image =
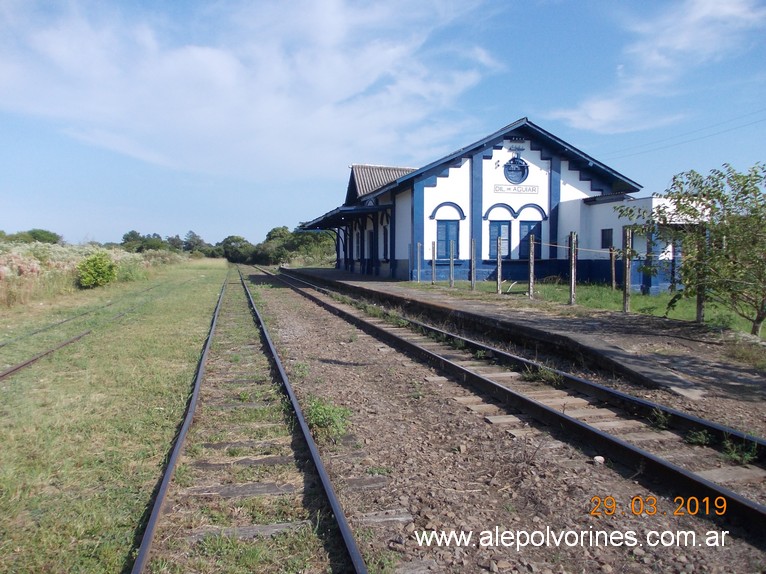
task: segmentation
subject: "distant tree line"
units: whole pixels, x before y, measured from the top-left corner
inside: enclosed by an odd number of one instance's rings
[[[282,263],[307,264],[321,264],[333,261],[335,257],[335,237],[326,232],[292,232],[285,226],[273,228],[267,235],[264,241],[254,245],[242,236],[232,235],[213,245],[208,243],[199,235],[193,231],[189,231],[182,240],[179,235],[163,237],[156,233],[143,234],[133,229],[123,235],[121,243],[105,243],[103,247],[119,247],[129,252],[140,253],[152,250],[161,251],[186,252],[195,257],[225,258],[232,262],[271,265]],[[32,229],[27,231],[11,234],[0,231],[0,241],[31,243],[35,242],[52,243],[63,243],[62,236],[53,232],[41,229]]]
[[[285,226],[274,228],[268,232],[265,240],[259,244],[253,245],[241,236],[230,236],[224,239],[221,244],[225,257],[231,262],[270,265],[283,263],[304,264],[322,264],[335,260],[335,237],[325,232],[305,232],[291,231]]]
[[[32,243],[37,242],[53,244],[63,243],[62,236],[51,231],[40,229],[29,229],[31,230],[19,232],[14,234],[6,234],[4,231],[0,230],[0,241],[14,242],[19,243]]]

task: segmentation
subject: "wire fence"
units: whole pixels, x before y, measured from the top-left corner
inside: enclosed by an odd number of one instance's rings
[[[653,273],[640,271],[657,263],[657,258],[649,254],[640,257],[632,248],[632,236],[630,228],[624,228],[622,250],[615,247],[596,249],[579,247],[577,233],[571,232],[567,244],[552,243],[538,240],[532,234],[521,243],[520,250],[529,249],[528,253],[518,252],[519,259],[510,260],[508,242],[499,237],[491,253],[495,254],[494,266],[490,260],[483,259],[477,264],[475,240],[471,240],[470,265],[468,275],[471,282],[471,290],[475,290],[478,278],[485,281],[494,277],[498,294],[503,292],[505,281],[510,278],[510,273],[504,273],[504,267],[512,268],[515,280],[508,289],[525,280],[519,276],[520,264],[526,261],[528,267],[525,278],[528,284],[527,295],[530,299],[535,299],[535,286],[539,272],[536,267],[542,267],[546,272],[555,269],[558,278],[569,282],[569,305],[577,304],[578,262],[589,270],[588,282],[594,282],[592,268],[597,266],[600,282],[610,284],[613,290],[622,289],[623,311],[629,312],[631,293],[634,287],[632,276],[638,275],[643,278]],[[431,243],[431,284],[437,282],[437,267],[442,266],[440,274],[443,281],[445,260],[436,258],[437,248],[436,242]],[[456,249],[454,241],[450,241],[448,253],[449,268],[448,275],[450,288],[455,286]],[[422,245],[417,243],[417,255],[413,253],[417,262],[416,279],[419,283],[422,278],[421,260]],[[556,257],[543,259],[538,252],[542,247],[549,247],[549,253],[567,253],[566,259]],[[580,258],[579,253],[587,253],[590,257]],[[646,285],[640,284],[642,292]],[[675,275],[672,269],[670,275]]]

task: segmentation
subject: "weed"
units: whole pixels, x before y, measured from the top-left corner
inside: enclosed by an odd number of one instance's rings
[[[291,373],[295,378],[302,379],[307,377],[309,373],[309,368],[308,364],[301,362],[296,362],[291,369]]]
[[[413,390],[410,394],[410,397],[417,400],[423,398],[424,394],[422,387],[422,383],[419,381],[413,381],[412,386]]]
[[[547,367],[541,366],[536,368],[531,366],[526,366],[521,376],[522,380],[530,382],[538,381],[557,387],[563,386],[564,379],[562,375],[555,371]]]
[[[202,452],[202,447],[198,444],[189,444],[185,450],[185,455],[189,457],[196,458],[200,456]]]
[[[652,411],[649,417],[649,421],[652,426],[660,430],[664,430],[668,428],[670,423],[671,415],[656,406]]]
[[[371,467],[366,470],[366,473],[375,476],[386,476],[390,475],[392,471],[390,468],[386,467],[378,466],[380,467]]]
[[[474,351],[474,357],[479,360],[483,360],[483,359],[487,358],[487,351],[482,349],[481,349]]]
[[[404,328],[410,326],[410,321],[402,317],[397,315],[393,315],[389,314],[388,319],[390,323],[397,327]]]
[[[176,469],[174,473],[174,480],[177,485],[183,488],[190,487],[193,483],[193,479],[191,473],[190,467],[184,464],[180,464]]]
[[[698,431],[689,431],[686,435],[684,440],[689,444],[694,445],[703,446],[707,446],[712,442],[712,438],[710,434],[707,430],[703,429]]]
[[[309,396],[304,414],[307,423],[315,439],[335,441],[346,432],[349,418],[351,414],[351,410],[345,407],[336,406],[316,396]]]
[[[725,457],[735,464],[746,465],[757,459],[757,450],[758,446],[756,442],[752,441],[748,441],[738,444],[734,442],[728,436],[724,439],[723,448]]]

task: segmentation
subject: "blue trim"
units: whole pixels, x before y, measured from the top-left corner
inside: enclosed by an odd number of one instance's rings
[[[424,207],[424,188],[429,185],[430,178],[415,180],[413,187],[412,200],[412,227],[411,244],[410,249],[413,256],[409,258],[412,266],[409,271],[409,277],[414,280],[418,263],[416,260],[417,255],[417,243],[424,244],[424,230],[425,226]],[[423,254],[424,250],[421,250],[421,259]]]
[[[483,203],[483,152],[477,152],[471,158],[471,173],[469,185],[469,193],[471,209],[471,217],[469,229],[470,238],[474,239],[476,252],[477,261],[481,257],[483,244],[483,238],[481,218]],[[471,273],[477,273],[474,268]]]
[[[497,203],[489,207],[482,217],[484,221],[488,220],[490,212],[497,208],[505,208],[511,215],[515,220],[518,216],[514,211],[508,204],[502,203]]]
[[[603,173],[603,182],[610,181],[620,182],[626,188],[618,191],[633,192],[638,192],[642,186],[553,135],[530,121],[525,117],[510,124],[490,135],[429,164],[398,179],[393,185],[400,185],[408,181],[416,179],[426,174],[439,173],[443,170],[443,165],[465,156],[472,155],[477,152],[490,152],[495,146],[502,145],[503,140],[511,134],[531,140],[544,140],[546,148],[558,150],[559,155],[566,155],[571,161],[580,162],[586,166],[589,171]]]
[[[496,203],[489,208],[485,213],[482,218],[484,221],[488,220],[489,215],[492,210],[496,208],[501,207],[507,209],[511,214],[514,219],[518,219],[522,211],[527,208],[531,208],[537,210],[541,214],[543,222],[549,219],[545,212],[543,208],[536,204],[526,204],[521,207],[518,211],[515,210],[507,204],[503,203]]]
[[[461,207],[457,204],[453,202],[443,202],[437,206],[433,211],[429,217],[429,219],[434,220],[437,212],[441,208],[447,206],[455,208],[458,212],[461,220],[465,220],[466,218],[465,214]],[[422,210],[422,204],[421,207]]]
[[[550,159],[549,184],[549,207],[550,219],[548,228],[549,232],[549,250],[548,259],[557,259],[557,250],[559,223],[559,206],[561,198],[561,160],[559,156],[552,156]]]
[[[396,238],[396,194],[392,194],[392,203],[390,225],[389,233],[390,233],[389,257],[391,262],[390,265],[390,274],[391,278],[395,278],[396,276],[398,260],[396,258],[397,253]]]

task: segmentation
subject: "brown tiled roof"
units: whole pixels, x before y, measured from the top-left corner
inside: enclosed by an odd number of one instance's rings
[[[392,182],[415,171],[415,168],[408,168],[384,166],[360,164],[355,164],[351,166],[351,173],[348,186],[346,200],[347,205],[370,193],[371,193]]]

